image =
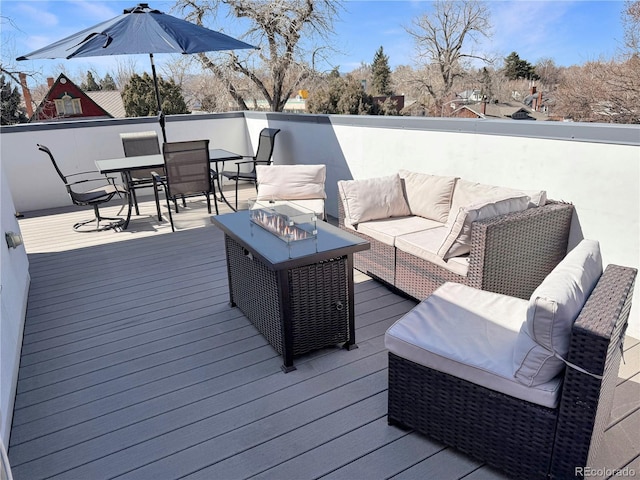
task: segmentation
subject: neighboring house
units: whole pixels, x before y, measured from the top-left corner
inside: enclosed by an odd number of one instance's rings
[[[54,82],[52,77],[48,79],[49,89],[31,117],[29,122],[45,122],[92,118],[113,118],[113,116],[100,106],[79,87],[75,84],[62,73]]]
[[[534,110],[545,113],[549,114],[549,103],[552,103],[548,97],[543,95],[543,91],[537,91],[536,86],[532,86],[529,94],[523,99],[522,103]]]
[[[546,115],[535,111],[519,102],[495,103],[482,102],[474,104],[470,104],[459,106],[453,104],[451,105],[457,107],[450,115],[451,117],[466,118],[484,118],[545,121],[549,119]]]
[[[101,90],[99,91],[89,91],[85,93],[96,103],[110,114],[113,118],[126,118],[126,113],[125,108],[121,93],[116,90]]]
[[[466,103],[473,103],[482,101],[483,97],[480,90],[466,90],[455,95],[457,98]]]

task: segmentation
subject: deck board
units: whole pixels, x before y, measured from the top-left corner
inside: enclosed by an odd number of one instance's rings
[[[9,453],[14,479],[172,478],[355,479],[399,478],[505,480],[501,473],[421,435],[386,425],[387,356],[384,344],[384,331],[416,304],[359,272],[355,272],[356,350],[326,348],[295,359],[297,370],[285,375],[280,369],[282,359],[238,309],[229,307],[223,236],[215,227],[203,228],[207,215],[193,216],[175,233],[153,218],[154,202],[141,202],[141,216],[134,219],[130,232],[73,233],[69,226],[88,212],[72,210],[27,213],[20,221],[28,253],[32,278]],[[638,467],[640,442],[634,429],[640,422],[640,341],[629,338],[625,345],[626,364],[621,365],[609,437],[627,444],[609,443],[601,458],[612,465]],[[255,191],[251,188],[240,191],[245,198]]]

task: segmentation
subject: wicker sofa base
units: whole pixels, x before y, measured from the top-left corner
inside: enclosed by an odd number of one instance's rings
[[[472,223],[471,251],[468,257],[469,266],[467,275],[459,275],[447,269],[386,244],[346,226],[344,222],[344,206],[338,198],[339,227],[368,241],[371,246],[369,251],[355,253],[354,258],[355,268],[418,300],[423,300],[446,281],[465,284],[472,287],[520,298],[528,299],[534,290],[566,254],[574,205],[550,201],[547,205]]]
[[[278,273],[270,269],[260,261],[248,255],[242,245],[225,235],[231,298],[233,303],[240,309],[275,349],[278,353],[283,354],[283,307],[285,301],[291,313],[292,341],[292,355],[300,355],[321,348],[349,341],[348,277],[347,272],[348,261],[346,256],[286,270],[288,289],[282,291]]]
[[[388,419],[389,423],[413,429],[501,469],[515,479],[545,479],[549,468],[558,410],[543,407],[495,392],[474,384],[426,367],[389,353],[389,402]]]

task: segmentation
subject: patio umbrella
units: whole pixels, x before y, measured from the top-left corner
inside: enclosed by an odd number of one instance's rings
[[[256,47],[223,34],[172,16],[151,8],[147,3],[140,3],[135,7],[124,10],[123,14],[77,33],[16,59],[23,60],[66,58],[114,55],[149,54],[163,137],[166,143],[166,135],[153,53],[181,53],[186,54],[213,51],[256,48]]]

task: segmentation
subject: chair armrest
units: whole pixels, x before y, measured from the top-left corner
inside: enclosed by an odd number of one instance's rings
[[[67,176],[65,177],[71,177],[81,175],[96,174],[100,174],[100,172],[96,170],[92,170],[94,171],[79,172],[65,175]],[[106,174],[102,174],[105,175],[106,177]]]
[[[100,182],[105,183],[105,181],[109,184],[115,185],[115,177],[108,177],[104,176],[106,177],[84,179],[72,182],[67,182],[66,186],[67,185],[71,186],[72,185],[76,185],[84,183],[93,182]],[[96,173],[94,172],[88,172],[91,173]]]
[[[158,173],[154,171],[152,171],[150,172],[154,183],[159,183],[164,184],[164,178]]]
[[[243,164],[254,163],[258,163],[261,161],[250,160],[246,160],[248,161],[240,161],[235,163],[238,164]]]
[[[572,328],[570,345],[567,360],[587,371],[602,376],[601,380],[569,367],[565,369],[564,379],[559,410],[558,427],[554,444],[551,466],[552,478],[566,478],[574,476],[574,466],[595,465],[598,448],[609,425],[622,350],[622,344],[629,315],[637,270],[610,264],[605,270],[581,311]]]
[[[532,208],[519,212],[499,216],[473,223],[471,233],[471,249],[469,257],[469,284],[478,288],[528,300],[533,291],[560,261],[566,254],[571,223],[574,207],[569,203],[551,202],[544,206]]]

